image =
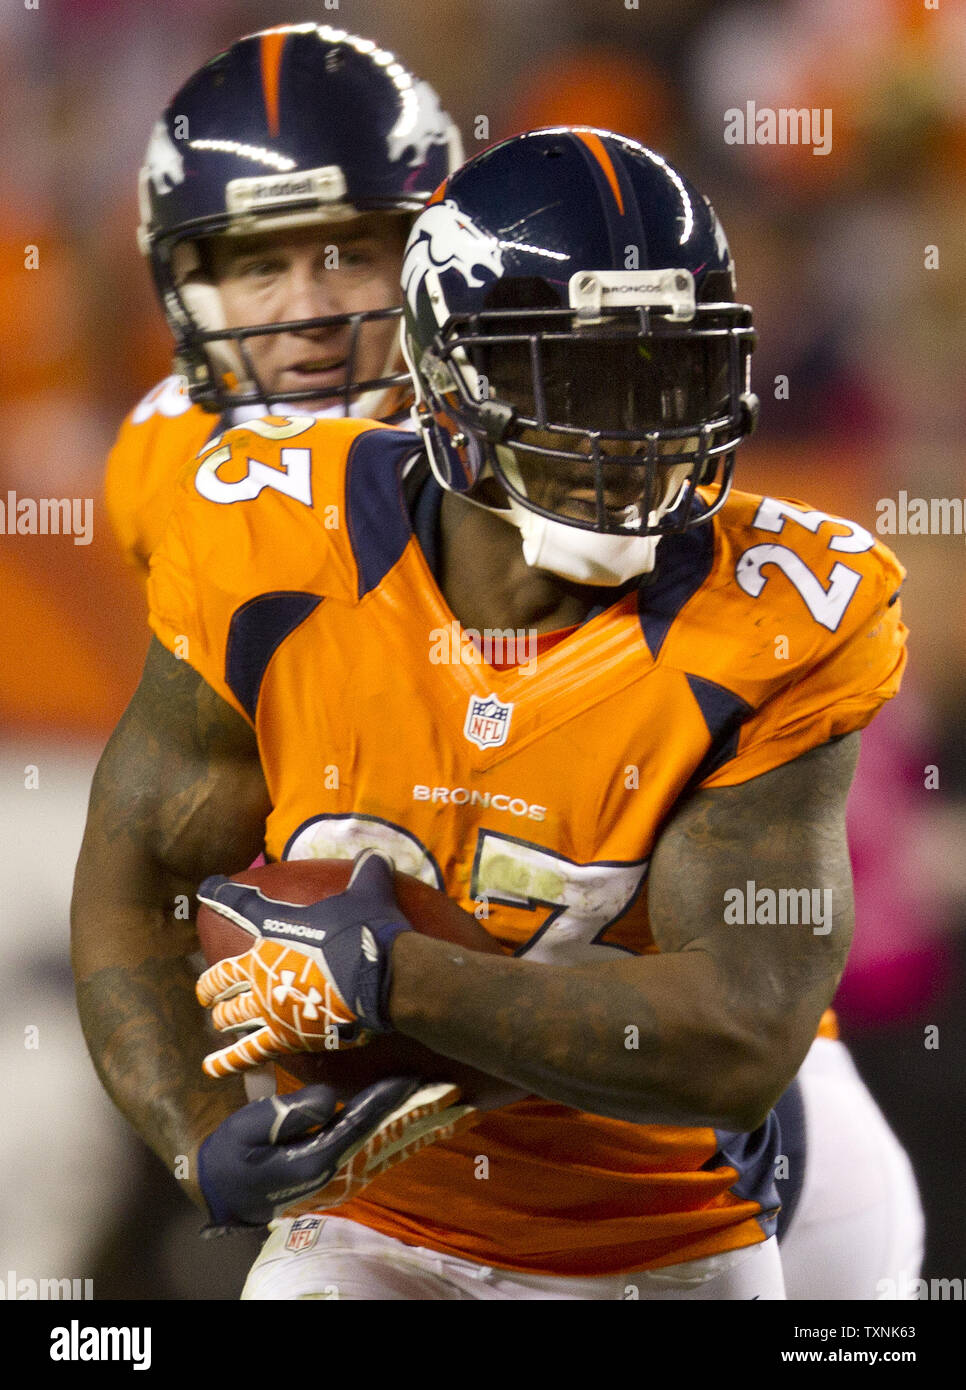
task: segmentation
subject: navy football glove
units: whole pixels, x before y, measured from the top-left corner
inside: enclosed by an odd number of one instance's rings
[[[241,1225],[264,1225],[277,1216],[294,1216],[335,1206],[348,1200],[378,1176],[436,1140],[456,1134],[476,1122],[479,1113],[470,1106],[458,1105],[459,1089],[447,1083],[424,1084],[415,1078],[387,1078],[366,1087],[336,1115],[336,1092],[321,1085],[249,1103],[223,1122],[203,1143],[199,1152],[199,1182],[212,1219],[209,1233]]]

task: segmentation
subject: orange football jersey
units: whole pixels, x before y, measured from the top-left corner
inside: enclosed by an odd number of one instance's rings
[[[430,479],[414,505],[403,476],[420,445],[411,433],[358,421],[319,422],[300,417],[251,421],[210,442],[184,476],[169,528],[152,560],[149,592],[152,630],[255,727],[272,804],[265,847],[271,858],[348,857],[371,845],[473,911],[485,902],[484,926],[507,948],[536,961],[588,963],[610,951],[653,952],[646,902],[648,859],[660,826],[683,793],[745,782],[834,737],[863,727],[898,687],[906,649],[897,596],[904,571],[866,530],[800,503],[735,493],[709,524],[661,540],[654,576],[531,659],[480,649],[450,612],[430,568],[431,531],[420,518],[437,485]],[[780,1144],[775,1116],[754,1135],[616,1121],[533,1097],[488,1114],[469,1133],[431,1147],[373,1183],[338,1213],[408,1242],[497,1266],[543,1274],[592,1275],[659,1267],[761,1242],[775,1227],[774,1160]]]
[[[149,557],[159,541],[173,503],[177,478],[185,463],[219,427],[218,417],[191,403],[179,377],[170,376],[154,387],[125,418],[107,462],[104,485],[106,503],[111,524],[126,560],[147,575]]]

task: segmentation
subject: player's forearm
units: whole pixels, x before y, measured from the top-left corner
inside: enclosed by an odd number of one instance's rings
[[[203,1075],[201,1063],[213,1040],[194,994],[194,972],[187,958],[199,947],[189,914],[196,885],[210,872],[239,869],[258,853],[267,812],[267,797],[251,730],[189,667],[152,640],[140,685],[103,754],[93,781],[87,827],[76,870],[72,911],[72,956],[80,1015],[94,1064],[114,1102],[200,1205],[195,1157],[198,1144],[245,1099],[241,1081],[214,1082]]]
[[[715,970],[707,955],[698,951],[635,960],[633,981],[624,960],[590,967],[560,967],[477,954],[415,933],[404,933],[394,944],[390,1014],[397,1029],[436,1050],[561,1104],[632,1122],[751,1129],[761,1122],[779,1092],[749,1029],[716,1005]]]
[[[163,946],[155,937],[150,910],[131,907],[112,913],[107,904],[99,904],[95,916],[81,898],[74,911],[74,958],[78,1009],[88,1048],[98,1075],[119,1109],[198,1205],[202,1205],[197,1182],[196,1153],[201,1141],[225,1118],[246,1101],[242,1081],[212,1081],[203,1074],[200,1063],[212,1044],[194,994],[195,973],[188,961],[192,941],[168,937]],[[109,955],[92,947],[91,932],[104,936],[108,922],[115,941]]]

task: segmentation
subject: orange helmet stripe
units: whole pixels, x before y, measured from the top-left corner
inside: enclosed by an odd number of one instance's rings
[[[604,171],[606,175],[620,212],[624,215],[624,205],[615,169],[606,148],[598,135],[590,130],[575,130],[574,134],[585,143]]]
[[[261,72],[264,101],[270,134],[277,137],[279,131],[279,101],[280,73],[282,53],[287,36],[286,31],[270,31],[262,34],[260,48]]]

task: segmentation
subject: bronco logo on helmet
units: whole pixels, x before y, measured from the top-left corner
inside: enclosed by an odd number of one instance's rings
[[[184,181],[184,162],[181,154],[171,137],[164,121],[158,121],[154,125],[145,158],[145,176],[153,184],[156,194],[162,195],[168,192],[176,185]],[[150,214],[150,204],[146,204],[146,212]],[[142,207],[142,215],[145,215],[145,207]]]
[[[426,161],[429,148],[434,145],[447,146],[452,138],[453,125],[447,114],[442,110],[438,95],[428,82],[418,81],[413,89],[416,114],[414,120],[410,115],[408,106],[404,109],[388,137],[389,158],[393,161],[400,159],[410,148],[413,152],[408,162],[409,167],[422,166]]]
[[[404,292],[413,312],[417,314],[417,299],[419,290],[430,274],[437,276],[451,269],[457,271],[468,286],[482,287],[488,278],[474,273],[479,269],[488,271],[493,279],[502,276],[504,267],[503,255],[498,238],[479,229],[451,198],[429,206],[417,219],[405,253],[402,278]],[[443,302],[441,322],[449,315]]]

